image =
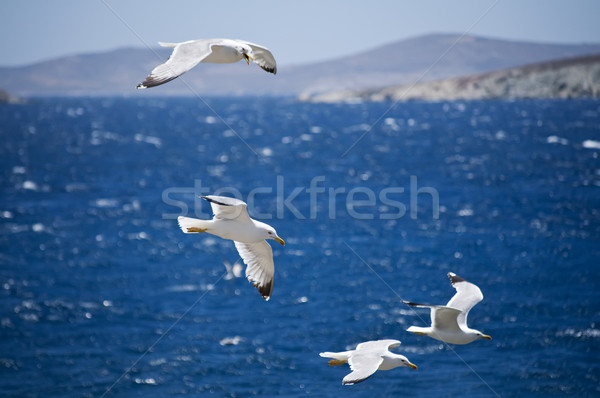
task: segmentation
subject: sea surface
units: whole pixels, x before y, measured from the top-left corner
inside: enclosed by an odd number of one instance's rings
[[[495,397],[600,396],[600,101],[588,100],[310,104],[283,98],[44,98],[22,105],[0,105],[0,397],[147,397],[202,396],[227,397],[398,397]],[[213,193],[237,197],[247,201],[250,215],[273,226],[286,242],[285,248],[272,240],[276,267],[273,297],[265,302],[244,276],[227,275],[224,263],[239,260],[233,243],[207,234],[183,234],[176,224],[177,215],[210,218],[210,206],[197,196]],[[443,305],[455,294],[446,274],[451,271],[480,286],[485,298],[469,313],[469,325],[493,337],[461,346],[447,346],[435,340],[405,332],[409,326],[429,323],[428,310],[407,308],[400,299]],[[381,371],[353,387],[340,384],[349,366],[330,367],[318,352],[347,350],[360,342],[394,337],[404,343],[396,349],[419,367]]]

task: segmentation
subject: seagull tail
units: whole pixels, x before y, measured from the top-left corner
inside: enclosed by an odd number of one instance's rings
[[[429,331],[429,328],[415,326],[411,326],[406,330],[409,332],[414,333],[420,335],[427,335]]]
[[[179,226],[184,233],[194,233],[206,232],[210,224],[211,221],[179,216],[178,221]]]
[[[177,46],[177,43],[170,43],[162,42],[158,42],[159,45],[163,47],[168,47],[173,48]]]
[[[329,366],[333,366],[340,365],[347,363],[348,357],[348,353],[346,352],[323,352],[319,354],[321,357],[332,358],[334,358],[328,362]]]

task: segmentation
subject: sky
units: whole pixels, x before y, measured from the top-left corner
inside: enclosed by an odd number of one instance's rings
[[[123,47],[156,46],[157,41],[176,42],[202,38],[238,38],[264,45],[273,52],[279,65],[295,65],[327,60],[356,53],[399,40],[430,33],[462,33],[513,40],[553,43],[600,43],[600,0],[458,0],[454,1],[348,0],[169,0],[0,0],[0,66],[20,66],[67,55],[107,51]]]

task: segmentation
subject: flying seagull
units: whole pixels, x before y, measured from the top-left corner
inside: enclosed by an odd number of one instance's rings
[[[467,326],[467,316],[469,311],[484,298],[481,291],[477,286],[450,272],[448,275],[452,285],[457,292],[445,306],[437,305],[424,305],[402,300],[404,303],[411,306],[431,309],[431,321],[432,325],[429,327],[423,327],[411,326],[406,330],[419,335],[425,335],[444,342],[452,344],[467,344],[479,339],[491,339],[491,337]]]
[[[251,60],[267,72],[276,74],[277,70],[276,62],[271,52],[263,46],[245,41],[228,39],[199,39],[177,43],[168,43],[158,42],[161,46],[174,48],[170,58],[164,63],[155,67],[142,83],[136,87],[139,89],[157,86],[173,80],[202,62],[211,63],[234,63],[243,59],[249,64]]]
[[[272,249],[265,239],[273,239],[285,246],[284,240],[280,238],[274,228],[264,223],[250,218],[247,212],[247,206],[245,202],[234,198],[210,195],[201,197],[210,203],[214,216],[212,220],[203,220],[180,216],[178,220],[179,225],[184,233],[201,233],[206,232],[227,239],[233,240],[239,254],[246,265],[246,276],[265,300],[269,300],[273,290],[274,266]]]
[[[340,352],[323,352],[319,354],[321,357],[334,358],[328,362],[330,366],[341,365],[349,362],[352,372],[344,377],[342,383],[345,385],[352,385],[363,381],[371,376],[378,370],[389,370],[401,366],[406,366],[417,370],[417,366],[412,363],[404,356],[390,352],[388,348],[393,348],[397,347],[401,344],[400,340],[386,339],[384,340],[369,341],[358,344],[355,350]]]

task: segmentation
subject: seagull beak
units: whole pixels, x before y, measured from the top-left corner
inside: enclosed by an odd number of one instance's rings
[[[481,338],[485,339],[492,340],[492,337],[488,335],[482,335]]]
[[[278,237],[275,237],[274,240],[275,240],[282,245],[285,246],[285,241],[282,239]]]
[[[408,363],[407,366],[413,369],[417,370],[418,368],[415,364],[411,363]]]
[[[244,52],[243,56],[249,66],[250,61],[248,60],[252,60],[253,62],[253,57],[248,55],[245,53]]]

